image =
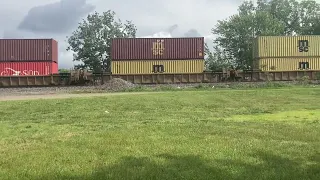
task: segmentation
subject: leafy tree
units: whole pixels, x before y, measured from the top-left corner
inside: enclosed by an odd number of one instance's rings
[[[292,35],[297,32],[299,31],[300,24],[299,17],[299,2],[295,0],[274,0],[270,1],[266,10],[276,19],[281,23],[285,26],[284,35]]]
[[[60,74],[61,73],[69,73],[71,71],[69,69],[65,69],[63,68],[58,70]]]
[[[315,1],[309,0],[304,0],[306,1],[302,1],[299,6],[300,27],[299,34],[310,35],[320,35],[320,23],[319,25],[320,19],[320,4]]]
[[[75,61],[82,61],[84,66],[84,67],[92,69],[95,72],[100,72],[103,70],[110,71],[111,63],[111,42],[112,38],[135,38],[137,29],[134,24],[130,21],[126,21],[126,23],[122,23],[120,19],[116,19],[116,15],[114,11],[109,10],[100,14],[96,12],[88,15],[86,19],[81,22],[78,27],[72,34],[67,41],[69,45],[67,51],[71,50],[74,52],[73,59]]]
[[[218,46],[214,46],[214,48],[212,52],[209,50],[209,48],[207,44],[205,44],[205,51],[206,55],[205,62],[206,70],[209,71],[222,71],[224,67],[225,68],[229,68],[230,65],[234,65],[234,62],[232,62],[232,59],[228,59],[228,57],[225,51],[224,51]]]
[[[258,36],[264,35],[265,36],[270,36],[302,34],[320,34],[320,6],[316,1],[310,0],[304,0],[300,3],[296,0],[258,0],[256,4],[253,4],[252,1],[246,1],[238,7],[238,13],[225,20],[218,21],[216,27],[212,29],[212,33],[217,36],[214,41],[215,46],[219,46],[220,49],[224,51],[226,62],[233,62],[239,68],[247,68],[252,65],[253,57],[252,53],[253,45],[253,39]]]
[[[252,64],[253,56],[252,58],[253,39],[258,35],[279,35],[284,33],[284,28],[283,24],[270,15],[269,13],[263,10],[254,10],[256,9],[251,2],[246,2],[239,7],[239,13],[230,17],[229,19],[225,20],[219,21],[216,27],[212,29],[212,33],[218,37],[214,41],[216,45],[221,47],[226,52],[226,56],[227,60],[233,59],[236,68],[247,68]]]

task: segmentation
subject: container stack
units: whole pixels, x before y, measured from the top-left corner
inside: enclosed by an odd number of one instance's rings
[[[44,76],[58,73],[58,44],[56,40],[52,39],[0,39],[0,76]]]
[[[312,35],[306,36],[263,36],[257,37],[254,41],[254,46],[253,53],[254,61],[253,65],[254,69],[268,72],[269,71],[306,71],[310,70],[312,71],[316,71],[320,70],[320,36]]]
[[[202,73],[204,70],[204,37],[197,37],[195,38],[117,38],[112,40],[112,51],[111,55],[112,59],[111,68],[112,74],[152,74],[156,73],[175,74],[179,74]]]

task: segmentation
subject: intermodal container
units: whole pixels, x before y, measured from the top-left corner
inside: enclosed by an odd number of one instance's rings
[[[255,60],[255,62],[254,69],[258,69],[262,71],[297,71],[302,70],[300,71],[312,70],[316,70],[314,71],[320,70],[320,57],[307,57],[303,58],[271,58],[261,59]]]
[[[204,59],[204,37],[197,37],[195,38],[117,38],[112,40],[112,49],[111,56],[113,61],[118,60],[165,60],[188,59]]]
[[[0,39],[0,62],[10,62],[23,61],[21,62],[32,61],[34,62],[39,61],[50,61],[59,63],[58,62],[58,43],[56,40],[52,39]]]
[[[159,73],[168,74],[173,74],[194,73],[202,73],[204,70],[204,60],[202,59],[199,59],[195,60],[149,60],[131,61],[133,60],[125,61],[112,61],[112,74],[155,74]]]
[[[308,35],[304,36],[263,36],[257,37],[254,41],[254,50],[253,50],[255,58],[267,58],[274,57],[272,58],[287,57],[320,57],[320,36],[314,35]]]
[[[0,76],[42,76],[54,74],[58,73],[58,64],[54,62],[0,62]]]

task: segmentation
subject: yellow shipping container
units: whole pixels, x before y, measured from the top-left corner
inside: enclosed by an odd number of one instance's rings
[[[320,57],[316,58],[271,58],[261,59],[255,60],[254,70],[255,69],[259,69],[262,71],[297,71],[302,70],[300,71],[313,70],[320,70]]]
[[[261,36],[256,38],[253,43],[253,54],[254,58],[264,58],[293,57],[304,57],[308,56],[315,57],[320,57],[320,36],[314,35],[309,35],[305,36]]]
[[[177,73],[181,74],[186,73],[202,73],[204,70],[204,60],[198,59],[196,60],[145,60],[135,61],[131,60],[127,61],[112,61],[112,74],[152,74],[156,73],[169,74],[173,74]]]

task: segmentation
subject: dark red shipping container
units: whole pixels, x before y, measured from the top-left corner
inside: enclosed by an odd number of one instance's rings
[[[58,62],[58,43],[56,40],[52,39],[0,39],[0,62],[5,62],[28,61],[32,62],[39,61],[50,61],[59,63]]]
[[[0,62],[0,76],[38,76],[36,75],[42,76],[54,74],[58,73],[58,64],[54,62]]]
[[[192,59],[204,59],[204,37],[196,37],[194,38],[116,38],[112,40],[112,52],[111,54],[112,60],[156,60],[154,59],[163,60],[175,60],[179,59],[183,60]]]

